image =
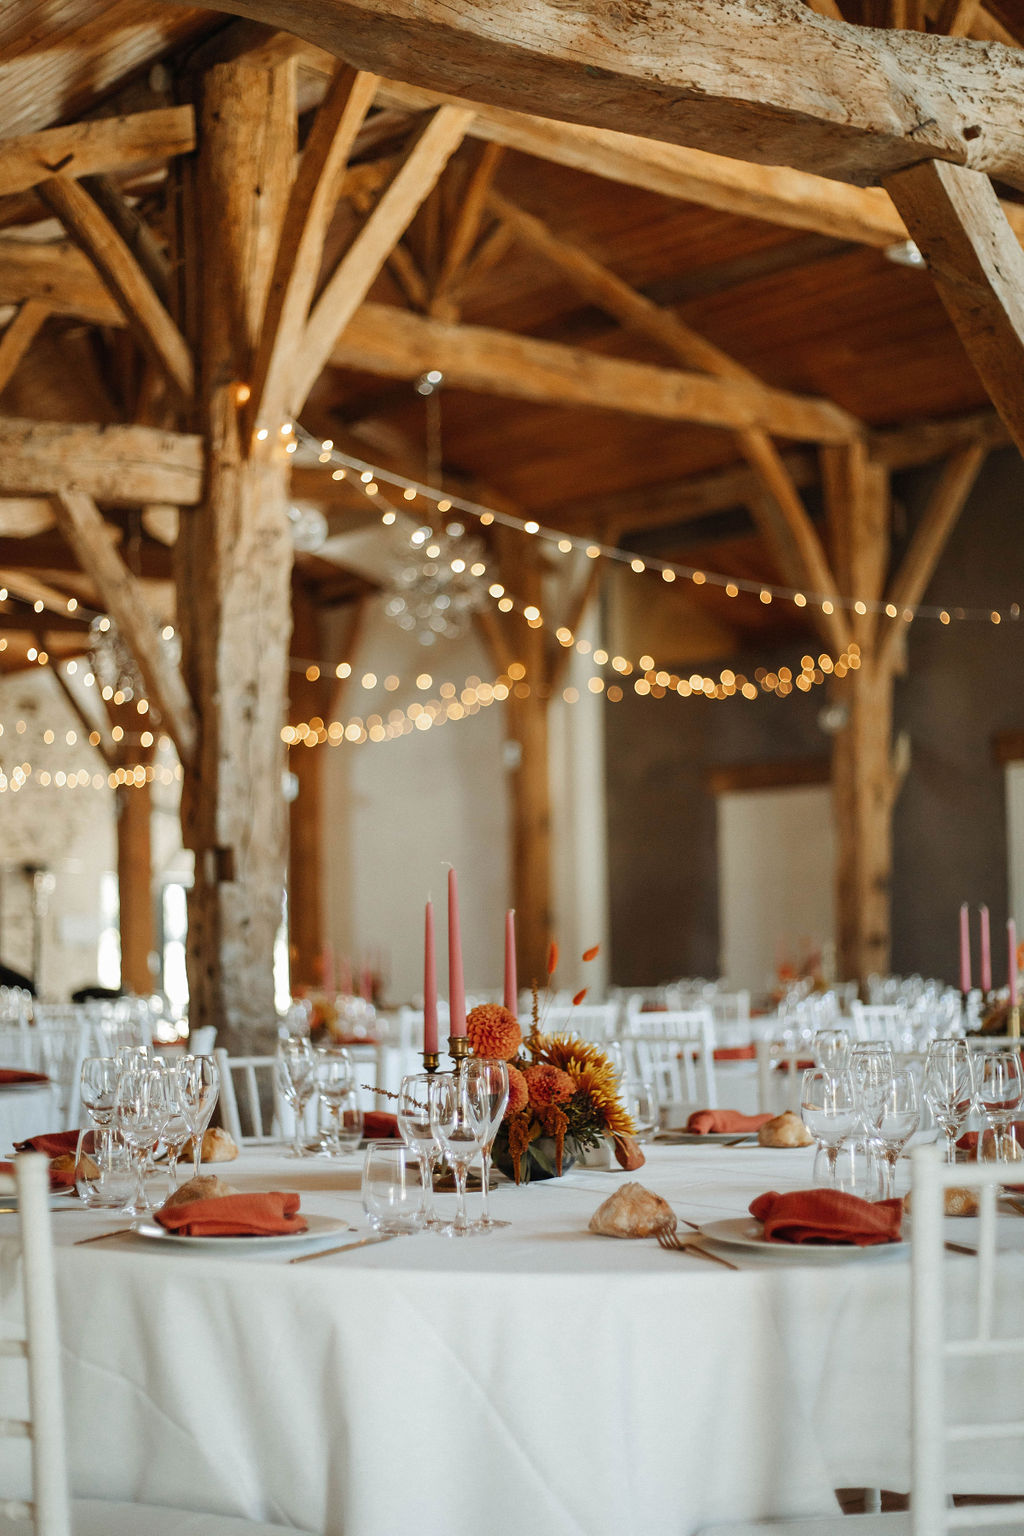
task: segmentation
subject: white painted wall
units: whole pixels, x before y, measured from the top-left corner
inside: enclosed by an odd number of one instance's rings
[[[719,878],[719,917],[722,948],[721,972],[733,986],[761,992],[772,986],[780,956],[799,961],[808,951],[831,946],[834,940],[834,838],[830,787],[823,785],[731,793],[718,796]]]

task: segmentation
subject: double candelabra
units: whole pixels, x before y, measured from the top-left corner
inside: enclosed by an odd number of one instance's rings
[[[448,1038],[448,1052],[454,1064],[454,1071],[457,1076],[461,1071],[464,1060],[473,1053],[467,1036],[450,1034]],[[439,1069],[440,1061],[440,1053],[436,1051],[424,1051],[422,1053],[425,1072],[431,1075],[435,1074]]]

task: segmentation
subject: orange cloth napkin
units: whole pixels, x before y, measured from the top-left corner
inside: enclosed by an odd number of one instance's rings
[[[873,1203],[837,1190],[815,1189],[788,1193],[766,1192],[750,1204],[749,1211],[763,1223],[765,1240],[792,1243],[845,1243],[858,1246],[867,1246],[900,1241],[903,1206],[899,1198]]]
[[[33,1083],[40,1085],[48,1085],[50,1081],[49,1077],[44,1074],[18,1069],[0,1068],[0,1085],[23,1084]]]
[[[76,1130],[36,1135],[14,1144],[17,1151],[37,1151],[53,1157],[66,1153],[76,1153],[80,1131]]]
[[[706,1109],[692,1113],[686,1125],[686,1132],[697,1134],[707,1134],[712,1133],[729,1134],[753,1133],[774,1117],[770,1113],[746,1115],[734,1110],[724,1109]]]
[[[74,1168],[55,1171],[51,1165],[49,1172],[50,1185],[51,1193],[74,1187],[75,1182]],[[15,1163],[8,1161],[0,1161],[0,1172],[9,1174],[13,1177],[15,1173]]]
[[[194,1201],[180,1205],[162,1208],[155,1213],[156,1219],[167,1230],[187,1236],[223,1236],[299,1234],[307,1230],[307,1222],[299,1213],[300,1195],[294,1192],[257,1192]]]
[[[752,1042],[746,1045],[730,1047],[716,1047],[713,1052],[713,1060],[718,1061],[751,1060],[756,1058],[756,1044]]]
[[[371,1140],[397,1138],[401,1136],[396,1116],[390,1113],[374,1111],[364,1113],[363,1128],[364,1137]]]
[[[979,1132],[973,1131],[965,1134],[959,1138],[956,1144],[959,1149],[976,1153]],[[1014,1122],[1013,1129],[1016,1140],[1024,1146],[1024,1122]]]

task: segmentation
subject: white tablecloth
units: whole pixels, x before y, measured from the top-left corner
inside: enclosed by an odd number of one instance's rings
[[[61,1127],[60,1104],[57,1088],[49,1085],[28,1087],[19,1085],[0,1085],[0,1159],[9,1156],[13,1144],[34,1135],[55,1131]]]
[[[294,1523],[330,1536],[523,1536],[685,1536],[716,1520],[829,1512],[835,1486],[908,1486],[907,1251],[839,1265],[751,1258],[738,1273],[643,1242],[613,1241],[585,1231],[592,1210],[627,1176],[583,1170],[556,1182],[496,1191],[495,1208],[512,1226],[463,1241],[427,1233],[294,1267],[267,1254],[249,1259],[156,1245],[130,1235],[76,1248],[75,1239],[125,1223],[68,1207],[54,1217],[74,1491]],[[694,1221],[740,1215],[759,1191],[806,1186],[812,1166],[806,1151],[656,1147],[638,1177]],[[262,1153],[215,1170],[239,1186],[301,1188],[304,1210],[342,1216],[364,1229],[356,1163],[295,1162]],[[1024,1303],[1024,1220],[1006,1219],[1004,1277],[1019,1308]],[[1002,1464],[976,1455],[964,1488],[1020,1489],[1014,1449]],[[968,1260],[950,1264],[966,1278]]]

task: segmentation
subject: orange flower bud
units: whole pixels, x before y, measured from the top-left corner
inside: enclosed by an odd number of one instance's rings
[[[584,987],[572,998],[572,1005],[575,1006],[579,1005],[583,1001],[587,994],[588,989]]]
[[[588,962],[594,959],[599,954],[600,945],[596,945],[583,952],[582,959],[584,962]]]
[[[554,973],[557,967],[559,956],[559,949],[556,941],[552,940],[549,945],[547,964],[547,973],[549,977]]]

